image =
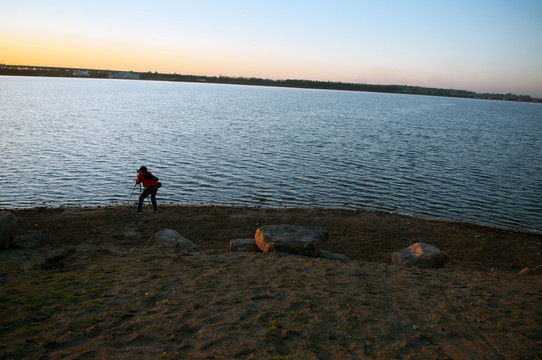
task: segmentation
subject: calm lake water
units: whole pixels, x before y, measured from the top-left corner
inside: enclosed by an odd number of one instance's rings
[[[269,207],[314,207],[381,210],[417,216],[537,231],[542,231],[542,104],[370,93],[207,84],[93,79],[0,77],[0,179],[1,187],[0,208],[114,205],[126,203],[132,191],[137,168],[143,165],[161,179],[163,186],[158,195],[159,204],[227,204]],[[136,188],[132,202],[140,191]]]

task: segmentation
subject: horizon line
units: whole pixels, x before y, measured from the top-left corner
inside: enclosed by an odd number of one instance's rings
[[[518,98],[529,98],[533,100],[542,100],[542,98],[536,98],[528,94],[515,94],[510,92],[506,93],[494,93],[484,92],[482,93],[470,90],[463,89],[447,88],[431,87],[415,85],[395,84],[380,84],[360,83],[325,80],[315,80],[288,78],[289,79],[277,79],[263,78],[251,76],[235,76],[221,75],[217,76],[171,73],[163,73],[151,70],[145,71],[123,70],[101,69],[59,66],[27,65],[18,64],[16,65],[0,63],[0,68],[39,68],[44,69],[89,71],[98,72],[121,73],[153,74],[179,76],[225,79],[254,80],[271,81],[275,82],[298,81],[310,83],[315,83],[345,85],[372,86],[379,87],[394,86],[406,88],[413,88],[433,90],[455,91],[469,93],[476,95],[501,96],[505,99],[504,96],[508,96]],[[165,79],[157,79],[163,81]]]

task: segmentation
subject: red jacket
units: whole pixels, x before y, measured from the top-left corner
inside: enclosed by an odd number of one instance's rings
[[[154,177],[151,172],[148,171],[143,173],[139,173],[136,180],[136,184],[144,183],[142,185],[146,188],[152,187],[157,185],[158,183],[157,181],[153,179]]]

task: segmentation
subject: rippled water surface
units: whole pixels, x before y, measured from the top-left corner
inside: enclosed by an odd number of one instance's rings
[[[542,104],[385,94],[204,84],[113,80],[19,77],[0,77],[1,208],[124,204],[133,188],[137,168],[145,164],[164,184],[158,195],[159,203],[188,204],[230,204],[271,207],[316,207],[383,210],[419,216],[531,230],[542,231]]]

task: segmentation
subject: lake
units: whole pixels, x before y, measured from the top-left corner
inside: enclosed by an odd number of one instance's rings
[[[136,169],[144,165],[164,183],[158,194],[158,204],[229,205],[272,207],[313,207],[378,210],[423,217],[542,232],[542,104],[390,94],[209,84],[98,79],[22,77],[0,76],[1,208],[94,206],[126,204],[134,187]],[[132,202],[140,192],[136,186]]]

